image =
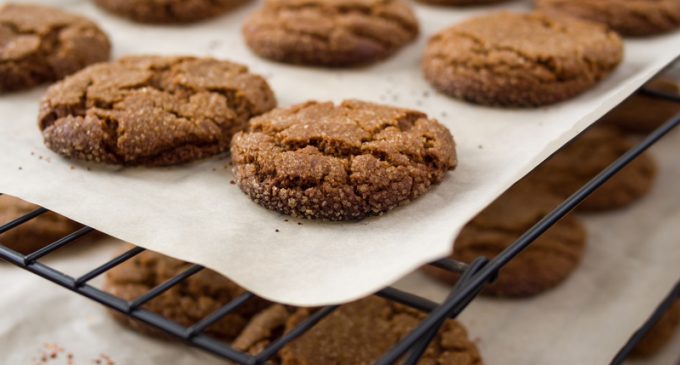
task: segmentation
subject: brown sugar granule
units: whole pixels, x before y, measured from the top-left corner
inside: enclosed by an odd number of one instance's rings
[[[447,128],[420,112],[353,100],[336,105],[329,103],[310,102],[276,110],[251,120],[248,131],[237,134],[232,141],[232,157],[236,179],[239,186],[252,200],[265,207],[284,214],[311,219],[342,220],[356,220],[371,215],[379,215],[425,194],[433,185],[442,182],[448,171],[455,168],[457,164],[454,140]]]

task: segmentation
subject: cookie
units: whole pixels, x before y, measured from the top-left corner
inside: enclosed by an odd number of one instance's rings
[[[394,346],[425,318],[425,314],[405,306],[373,296],[340,307],[300,337],[287,345],[280,351],[273,363],[284,365],[323,364],[348,365],[372,364]],[[273,340],[277,333],[288,332],[312,313],[311,309],[291,309],[278,305],[274,305],[254,318],[234,343],[235,348],[252,353],[257,353]],[[469,340],[466,329],[455,320],[447,320],[424,354],[419,364],[436,364],[481,365],[483,361],[475,344]]]
[[[576,217],[569,215],[558,222],[536,240],[524,251],[502,269],[496,281],[486,286],[483,292],[488,295],[503,297],[526,297],[539,294],[557,286],[568,278],[579,264],[586,248],[586,235],[584,227]],[[521,180],[465,226],[455,241],[452,259],[468,263],[479,257],[494,258],[561,203],[562,199],[538,188],[529,180]],[[426,265],[422,270],[434,277],[453,286],[460,275]]]
[[[680,112],[680,103],[665,100],[640,93],[636,93],[627,99],[601,119],[601,123],[612,125],[620,129],[624,132],[646,134],[650,133],[672,118]],[[670,79],[659,78],[652,81],[646,86],[650,89],[674,95],[680,95],[680,82]]]
[[[653,356],[662,350],[677,333],[680,326],[680,300],[677,300],[671,307],[659,320],[635,347],[630,355],[633,357],[649,357]]]
[[[541,10],[552,13],[573,16],[605,24],[614,30],[626,36],[648,36],[663,33],[677,29],[680,24],[680,2],[675,0],[552,0],[535,0],[536,7]]]
[[[208,58],[136,56],[123,58],[115,62],[93,65],[71,76],[49,88],[41,103],[39,121],[46,146],[64,157],[110,164],[155,166],[177,164],[211,156],[228,150],[233,134],[246,126],[249,119],[273,108],[276,103],[272,90],[262,77],[248,72],[246,66]]]
[[[74,232],[83,226],[65,217],[52,212],[47,212],[19,226],[4,233],[0,234],[0,244],[23,254],[29,254],[38,250]],[[8,195],[0,195],[0,226],[40,208],[38,206]]]
[[[105,10],[138,22],[149,23],[186,23],[193,22],[219,15],[239,5],[245,1],[242,0],[95,0],[95,3]]]
[[[336,105],[330,102],[309,102],[286,108],[282,108],[252,119],[248,130],[235,135],[231,148],[234,175],[239,186],[251,199],[264,207],[281,213],[298,217],[339,221],[360,219],[370,215],[378,215],[423,195],[434,185],[443,180],[448,170],[454,169],[457,164],[454,140],[447,128],[420,112],[353,100]]]
[[[143,308],[158,314],[183,326],[190,326],[211,314],[246,291],[226,278],[212,271],[204,269],[147,303]],[[151,251],[146,251],[107,272],[104,290],[117,297],[130,301],[137,298],[189,268],[192,265]],[[265,308],[269,304],[262,299],[252,298],[243,305],[208,328],[205,333],[219,340],[230,341],[236,337],[254,314]],[[154,336],[164,336],[162,332],[117,312],[112,312],[113,317],[123,324],[141,333]]]
[[[276,61],[288,63],[322,66],[351,66],[371,63],[388,57],[417,37],[419,30],[417,21],[409,5],[403,0],[267,0],[264,6],[247,19],[243,28],[243,34],[248,46],[259,56]]]
[[[533,180],[537,184],[564,198],[570,196],[635,145],[634,141],[628,138],[615,129],[607,126],[595,126],[585,132],[532,172],[528,178]],[[650,154],[646,153],[637,158],[585,200],[576,210],[583,211],[602,211],[622,208],[640,199],[650,191],[656,177],[656,165]]]
[[[434,5],[457,6],[481,6],[501,3],[509,0],[417,0],[423,3],[433,4]]]
[[[508,107],[536,107],[555,103],[569,99],[589,89],[612,72],[622,60],[623,46],[621,39],[614,33],[597,24],[566,17],[557,17],[539,13],[521,13],[499,12],[470,19],[434,35],[429,41],[422,60],[422,66],[425,77],[436,89],[450,96],[479,104]]]
[[[55,81],[75,72],[90,64],[106,60],[110,57],[111,46],[107,35],[94,23],[83,17],[67,13],[57,9],[38,5],[0,4],[0,76],[0,92],[14,91],[29,88],[43,83]]]

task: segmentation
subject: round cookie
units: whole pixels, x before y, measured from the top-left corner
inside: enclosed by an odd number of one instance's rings
[[[352,365],[361,364],[372,364],[383,355],[412,330],[425,318],[425,314],[416,310],[378,297],[372,296],[340,307],[317,324],[307,332],[283,348],[276,357],[275,363],[283,365],[318,364]],[[274,305],[254,318],[234,343],[235,348],[252,353],[257,353],[275,338],[275,333],[288,332],[309,316],[315,310],[286,308],[279,305]],[[475,344],[469,340],[466,329],[457,321],[448,319],[444,324],[419,363],[433,364],[482,365],[483,361]]]
[[[71,76],[49,88],[41,103],[39,121],[45,144],[55,152],[69,158],[112,164],[157,166],[177,164],[211,156],[228,150],[232,134],[246,127],[249,119],[273,108],[276,102],[272,91],[262,77],[249,73],[247,67],[234,63],[207,58],[137,56],[124,58],[115,62],[93,65]]]
[[[65,237],[83,226],[65,217],[52,212],[47,212],[19,226],[4,233],[0,234],[0,244],[23,254],[29,254],[38,250],[57,240]],[[8,195],[0,195],[0,225],[7,223],[39,208],[38,206]]]
[[[635,93],[601,119],[601,123],[612,125],[620,129],[624,132],[646,134],[650,133],[679,113],[680,113],[680,103],[665,100],[640,93]],[[659,78],[650,82],[647,87],[653,90],[659,91],[673,95],[680,95],[680,82],[670,79]]]
[[[570,196],[636,144],[634,142],[613,128],[605,126],[594,126],[581,135],[532,172],[528,177],[537,184],[564,198]],[[643,154],[636,159],[602,186],[576,208],[580,211],[601,211],[622,208],[638,200],[648,193],[652,186],[656,176],[656,166],[650,154]]]
[[[502,297],[522,297],[533,296],[555,287],[568,278],[580,262],[586,247],[586,236],[585,229],[576,217],[570,215],[565,217],[533,242],[530,246],[502,269],[496,281],[484,288],[484,294]],[[533,183],[527,180],[521,180],[465,226],[455,241],[452,259],[468,263],[481,256],[491,259],[495,257],[514,242],[537,222],[548,214],[561,203],[561,199],[536,187]],[[422,270],[433,277],[452,285],[458,280],[458,274],[425,265]]]
[[[219,15],[239,5],[245,1],[241,0],[95,0],[95,3],[104,9],[116,14],[138,22],[149,23],[186,23],[193,22]]]
[[[371,215],[378,215],[423,195],[434,185],[443,180],[448,170],[454,169],[457,165],[454,140],[447,128],[420,112],[358,101],[350,100],[340,104],[309,102],[286,108],[281,108],[251,120],[248,131],[235,134],[231,148],[234,175],[242,191],[260,205],[283,214],[311,219],[342,220],[356,220]]]
[[[607,31],[603,26],[567,17],[555,17],[540,13],[523,13],[497,12],[468,20],[436,34],[429,41],[421,64],[425,77],[436,89],[450,96],[479,104],[509,107],[535,107],[554,103],[569,99],[587,90],[609,74],[622,61],[623,47],[621,39],[613,32]]]
[[[605,24],[614,30],[626,36],[648,36],[667,32],[680,27],[680,2],[676,0],[553,0],[535,0],[536,7],[541,10],[552,13],[573,16],[594,21]]]
[[[0,76],[0,92],[14,91],[29,88],[47,82],[58,80],[90,64],[106,60],[110,57],[111,46],[107,36],[96,24],[85,18],[48,7],[35,5],[4,4],[0,6]]]
[[[505,2],[509,0],[417,0],[423,3],[431,4],[435,5],[452,6],[483,6]]]
[[[247,19],[242,30],[248,46],[259,56],[280,62],[322,66],[351,66],[370,63],[386,58],[416,38],[419,31],[418,23],[408,3],[402,0],[267,0],[264,6]]]
[[[663,349],[674,336],[678,334],[678,329],[680,326],[680,298],[671,307],[659,320],[635,347],[630,355],[633,357],[649,357],[653,356]]]
[[[212,271],[204,269],[147,303],[143,308],[158,314],[183,326],[190,326],[211,314],[246,291],[226,278]],[[107,272],[104,290],[117,297],[130,301],[137,298],[189,268],[192,265],[151,251],[146,251]],[[266,307],[268,303],[260,298],[254,298],[208,328],[205,333],[220,340],[231,341],[237,336],[253,315]],[[115,319],[136,331],[153,336],[166,336],[161,332],[118,312],[110,311]]]

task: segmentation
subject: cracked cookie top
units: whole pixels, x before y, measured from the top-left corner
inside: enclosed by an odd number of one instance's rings
[[[64,12],[57,9],[34,5],[5,4],[0,6],[0,76],[0,92],[24,89],[43,83],[60,79],[92,63],[103,61],[109,58],[111,46],[107,36],[92,22],[82,17]]]
[[[401,0],[268,0],[262,8],[251,16],[246,22],[243,29],[245,39],[249,47],[258,55],[277,61],[290,63],[326,66],[349,66],[373,62],[387,57],[416,38],[419,31],[418,23],[409,5]]]
[[[45,143],[49,148],[65,157],[112,164],[133,165],[170,165],[207,157],[228,150],[230,141],[234,133],[244,128],[251,117],[261,114],[275,107],[276,102],[272,91],[262,77],[249,73],[247,67],[229,62],[206,58],[137,56],[124,58],[115,62],[93,65],[49,88],[41,103],[39,126],[43,133]]]
[[[425,318],[426,314],[415,309],[376,296],[375,295],[341,306],[305,333],[284,347],[273,359],[273,363],[283,365],[322,364],[350,365],[375,363],[383,355],[407,335]],[[287,308],[277,304],[255,316],[244,329],[234,343],[235,348],[253,354],[257,354],[281,334],[289,332],[312,314],[316,309],[302,308]],[[471,341],[464,326],[455,320],[448,319],[443,324],[418,363],[427,364],[483,365],[482,359],[476,345]]]
[[[621,61],[623,53],[622,41],[616,34],[597,24],[572,18],[550,16],[539,12],[526,14],[506,12],[500,12],[471,19],[454,26],[435,35],[430,40],[423,59],[423,67],[426,77],[436,88],[450,95],[478,103],[507,106],[539,106],[564,100],[584,91],[609,74]]]
[[[615,31],[627,36],[648,36],[666,32],[676,29],[680,26],[680,1],[674,0],[535,0],[536,7],[542,11],[579,17],[606,24]]]
[[[251,120],[248,131],[239,133],[234,137],[231,148],[235,174],[240,188],[258,204],[281,213],[300,217],[333,220],[352,220],[383,213],[426,193],[432,185],[443,181],[447,171],[456,168],[455,142],[447,128],[420,112],[358,101],[350,100],[340,104],[309,102],[287,108],[278,109]]]
[[[491,259],[495,257],[512,244],[523,234],[560,204],[563,199],[542,189],[532,181],[524,179],[513,186],[465,226],[455,241],[452,259],[469,263],[481,256]],[[524,297],[538,294],[556,286],[565,280],[576,268],[580,262],[586,246],[586,232],[580,221],[574,215],[568,215],[554,225],[500,271],[498,279],[484,288],[485,294],[504,297]],[[427,266],[422,270],[439,279],[452,284],[459,278],[458,274]]]
[[[192,22],[212,17],[220,14],[243,3],[245,0],[95,0],[96,4],[107,10],[135,21],[147,23],[185,23]]]

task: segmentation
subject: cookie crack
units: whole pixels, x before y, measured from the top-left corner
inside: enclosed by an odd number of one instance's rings
[[[488,44],[478,37],[473,34],[464,31],[458,30],[453,33],[458,36],[472,41],[480,47],[472,49],[472,51],[482,56],[490,54],[488,53],[505,51],[513,54],[529,64],[534,65],[546,71],[558,81],[566,81],[568,80],[551,61],[553,61],[552,56],[547,59],[533,58],[520,50],[513,47],[494,44]],[[505,66],[514,67],[514,65],[504,64]],[[465,64],[456,64],[460,66],[469,66]],[[515,68],[521,69],[521,65]]]

